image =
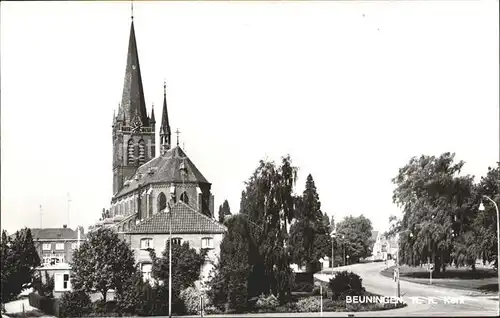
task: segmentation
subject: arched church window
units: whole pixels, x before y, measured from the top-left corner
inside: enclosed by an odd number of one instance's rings
[[[127,157],[127,162],[129,165],[133,165],[135,162],[135,149],[134,144],[132,139],[131,138],[128,142],[127,148],[127,152],[128,156]]]
[[[123,224],[123,231],[127,231],[128,229],[128,223],[127,222]]]
[[[158,196],[157,200],[157,204],[158,212],[163,210],[165,209],[167,205],[167,201],[166,196],[162,191]]]
[[[152,217],[153,215],[153,195],[151,192],[149,195],[149,204],[148,211],[149,217]]]
[[[180,200],[185,203],[188,204],[189,204],[189,201],[188,196],[186,192],[183,192],[180,197]]]
[[[141,165],[145,163],[146,156],[145,151],[146,149],[144,140],[141,139],[139,142],[139,152],[138,157],[139,161],[139,165]]]

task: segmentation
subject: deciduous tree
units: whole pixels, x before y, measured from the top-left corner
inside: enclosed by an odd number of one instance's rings
[[[252,285],[248,288],[254,292],[269,294],[269,291],[277,296],[282,304],[291,296],[292,273],[290,267],[290,256],[289,251],[285,246],[287,239],[287,224],[294,218],[294,205],[293,190],[297,175],[297,168],[292,165],[290,156],[282,157],[281,165],[277,166],[274,162],[261,160],[258,167],[252,176],[246,183],[245,195],[241,204],[241,209],[253,226],[250,236],[251,255],[250,262],[252,266],[251,279]]]
[[[136,269],[133,252],[127,243],[119,239],[118,235],[113,231],[109,229],[99,229],[88,234],[88,240],[84,242],[78,249],[74,251],[73,258],[71,265],[73,273],[71,278],[71,282],[74,289],[89,292],[96,290],[101,293],[105,302],[107,293],[110,289],[114,289],[118,296],[121,297],[125,281],[132,276]]]
[[[460,172],[464,165],[464,161],[454,162],[455,155],[450,153],[444,153],[439,157],[423,155],[419,158],[415,157],[404,167],[399,170],[399,174],[392,180],[396,187],[392,198],[403,210],[403,217],[391,231],[393,233],[410,230],[401,237],[400,246],[400,252],[402,260],[408,263],[417,264],[425,262],[429,259],[435,264],[435,272],[442,270],[454,259],[458,262],[472,258],[474,253],[466,246],[460,246],[461,242],[468,235],[472,235],[471,228],[471,221],[474,217],[475,212],[473,207],[477,204],[477,198],[474,194],[474,188],[473,177],[468,175],[460,176]]]
[[[361,258],[365,258],[371,255],[371,249],[373,242],[371,238],[372,234],[372,229],[371,221],[362,215],[357,217],[350,216],[346,217],[336,225],[338,245],[341,245],[341,248],[345,249],[345,253],[346,257],[349,256],[349,262],[353,263],[358,262]]]

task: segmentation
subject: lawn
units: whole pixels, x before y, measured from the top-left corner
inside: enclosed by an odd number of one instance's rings
[[[432,285],[441,287],[476,291],[486,293],[494,293],[498,292],[498,278],[496,270],[489,268],[479,268],[473,271],[470,268],[461,267],[457,268],[447,268],[445,272],[437,274],[433,273],[432,280]],[[403,280],[423,284],[430,284],[430,274],[425,268],[417,267],[412,267],[404,265],[400,267],[400,279]],[[381,274],[387,277],[393,278],[393,272],[396,266],[393,266],[381,271]]]

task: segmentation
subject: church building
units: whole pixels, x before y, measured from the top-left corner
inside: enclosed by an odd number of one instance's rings
[[[134,26],[134,21],[132,17],[122,98],[118,111],[114,114],[112,126],[113,154],[113,195],[110,209],[105,218],[97,223],[93,228],[108,227],[112,228],[125,240],[129,242],[141,267],[144,277],[150,277],[151,263],[147,249],[153,248],[159,256],[164,249],[169,238],[170,214],[173,244],[181,244],[187,241],[190,245],[198,250],[202,248],[208,250],[207,260],[201,274],[206,278],[219,252],[220,243],[227,228],[214,219],[214,202],[210,183],[197,168],[179,145],[178,134],[176,145],[172,145],[172,131],[170,125],[167,106],[166,87],[164,82],[162,115],[159,127],[160,152],[157,157],[155,140],[157,124],[153,107],[149,115],[146,107]]]

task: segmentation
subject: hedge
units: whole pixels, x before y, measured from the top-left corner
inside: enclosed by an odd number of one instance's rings
[[[35,293],[30,293],[28,297],[30,306],[37,308],[43,312],[49,315],[54,315],[52,316],[60,317],[60,309],[59,311],[60,301],[57,299],[51,298],[43,296],[41,296]]]

